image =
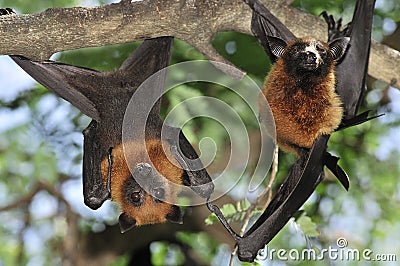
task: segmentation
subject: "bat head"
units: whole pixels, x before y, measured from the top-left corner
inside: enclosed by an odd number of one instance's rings
[[[182,223],[182,213],[179,207],[173,204],[176,200],[186,174],[187,173],[177,166],[177,161],[171,162],[168,158],[174,158],[169,154],[164,153],[162,141],[156,139],[146,140],[146,149],[148,150],[143,151],[139,142],[135,141],[114,148],[112,152],[113,158],[110,180],[112,200],[118,203],[122,212],[119,218],[121,232],[125,232],[135,226],[147,224],[160,223],[168,221],[176,223]],[[105,185],[107,180],[108,163],[106,159],[102,163],[102,174]],[[144,155],[148,153],[148,158]]]
[[[347,46],[349,42],[349,38],[339,38],[327,43],[309,37],[297,39],[288,43],[277,37],[270,36],[267,38],[272,52],[278,59],[282,61],[285,66],[285,70],[288,75],[295,78],[307,77],[311,75],[315,76],[324,77],[332,71],[334,64],[342,58],[345,53]]]

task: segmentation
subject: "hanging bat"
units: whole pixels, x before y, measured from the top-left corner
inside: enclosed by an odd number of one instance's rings
[[[302,100],[313,99],[314,93],[319,97],[323,96],[323,112],[316,116],[313,112],[313,108],[318,109],[322,107],[313,100],[308,102],[310,109],[304,108],[298,113],[292,111],[288,116],[292,121],[294,128],[286,128],[282,123],[280,129],[277,128],[278,141],[284,149],[295,152],[299,157],[290,170],[287,177],[261,216],[243,236],[237,235],[229,225],[217,206],[207,203],[208,208],[215,213],[223,225],[236,241],[239,259],[243,261],[253,261],[259,252],[280,230],[309,197],[323,178],[323,167],[326,166],[335,174],[347,190],[349,184],[347,175],[337,164],[338,158],[331,155],[326,151],[329,134],[337,130],[361,123],[373,118],[368,118],[368,112],[356,115],[357,107],[365,87],[370,45],[374,0],[357,0],[352,22],[349,26],[342,30],[340,20],[337,24],[333,18],[325,13],[323,15],[328,24],[328,43],[311,39],[298,39],[275,17],[258,0],[244,0],[253,9],[252,30],[270,58],[275,64],[267,78],[263,92],[271,101],[275,101],[275,107],[271,107],[275,117],[274,109],[283,120],[283,112],[293,110],[294,103],[289,101],[293,98],[294,102]],[[318,74],[312,73],[319,67],[318,63],[325,55],[331,58],[322,60],[326,65]],[[291,79],[300,71],[303,82],[292,83]],[[310,130],[306,126],[313,128],[312,135],[296,136],[296,133],[303,134]],[[296,54],[301,57],[298,65],[293,66],[292,62],[296,59]],[[279,84],[285,86],[289,91],[285,92],[279,91]],[[308,123],[302,130],[301,121]],[[316,121],[303,115],[313,115]],[[295,57],[285,59],[285,54]],[[280,95],[268,95],[275,92]],[[302,103],[298,103],[300,107],[305,107]],[[305,87],[312,88],[313,90],[304,89]],[[356,65],[358,70],[353,71]],[[304,83],[309,82],[307,87]],[[323,69],[325,74],[321,75]],[[337,94],[341,96],[339,100]]]
[[[288,43],[284,40],[277,37],[267,36],[268,44],[277,60],[266,78],[262,92],[267,100],[273,114],[276,128],[277,142],[281,149],[300,155],[303,149],[309,150],[316,139],[322,135],[329,135],[340,126],[343,115],[342,103],[339,96],[335,91],[336,80],[335,75],[335,64],[343,57],[349,41],[348,37],[337,38],[328,43],[308,37],[294,40]]]
[[[150,111],[148,117],[144,117],[145,129],[144,139],[128,139],[123,142],[122,129],[125,112],[130,100],[137,89],[148,77],[167,66],[171,55],[173,36],[145,40],[122,65],[118,70],[112,73],[104,73],[94,70],[50,61],[36,62],[21,56],[10,56],[14,61],[31,76],[44,86],[69,102],[85,114],[93,119],[84,131],[83,178],[83,191],[85,204],[92,209],[98,209],[106,199],[111,199],[119,204],[122,213],[118,219],[122,233],[135,226],[168,221],[182,223],[182,213],[179,207],[169,202],[175,201],[179,192],[167,184],[186,185],[203,198],[208,198],[213,191],[214,186],[210,177],[199,161],[196,153],[179,128],[167,127],[166,137],[161,137],[163,122],[159,115],[161,102],[161,97],[154,104],[151,99],[162,95],[165,72],[159,75],[159,79],[136,100],[135,110],[141,117],[147,107]],[[130,129],[139,131],[142,122],[134,121]],[[133,169],[128,166],[133,165]]]

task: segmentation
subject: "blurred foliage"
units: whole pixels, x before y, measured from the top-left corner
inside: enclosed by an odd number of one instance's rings
[[[184,263],[184,255],[181,250],[180,247],[175,244],[171,244],[167,242],[153,242],[150,246],[150,250],[152,254],[151,257],[151,261],[152,265],[158,266],[181,265]]]
[[[400,173],[398,136],[400,129],[400,91],[378,82],[370,81],[367,94],[361,108],[376,110],[387,115],[362,125],[332,134],[328,149],[341,158],[340,163],[349,175],[351,180],[350,192],[346,192],[329,172],[296,219],[292,219],[269,245],[269,249],[299,249],[310,248],[321,250],[330,246],[335,247],[337,238],[343,237],[349,242],[349,248],[371,249],[376,253],[387,253],[396,254],[399,261],[400,217]],[[15,121],[9,120],[1,132],[0,147],[0,208],[29,193],[37,180],[43,180],[61,189],[64,194],[81,218],[79,223],[81,230],[102,231],[105,224],[116,224],[117,213],[114,209],[97,217],[92,212],[82,211],[83,199],[78,187],[71,198],[67,188],[76,179],[80,183],[82,158],[82,131],[90,120],[66,102],[58,98],[39,85],[33,85],[11,99],[0,99],[0,115],[23,118]],[[2,212],[0,216],[0,265],[50,265],[59,264],[62,256],[62,240],[66,233],[65,207],[48,193],[42,192],[35,196],[29,204],[9,211]],[[153,243],[150,247],[153,265],[176,265],[187,261],[185,255],[189,252],[200,264],[217,265],[224,263],[231,252],[220,239],[216,239],[204,232],[178,232],[176,237],[182,245],[172,244],[162,241]],[[216,35],[213,44],[219,53],[247,73],[260,84],[270,67],[269,61],[254,37],[234,32],[221,32]],[[193,82],[176,87],[165,95],[162,112],[164,116],[184,99],[200,96],[210,96],[224,101],[237,111],[249,132],[257,131],[257,125],[252,114],[232,91],[222,87],[202,82]],[[133,43],[68,51],[54,55],[54,59],[67,63],[107,71],[114,71],[139,43]],[[204,118],[197,118],[185,124],[184,132],[193,143],[197,143],[206,136],[210,136],[218,147],[217,162],[223,163],[225,155],[224,148],[229,148],[229,137],[220,123]],[[351,19],[354,0],[296,0],[293,5],[318,16],[325,9],[337,17],[343,16],[345,22]],[[378,40],[391,33],[386,27],[400,22],[400,5],[398,0],[378,0],[374,25],[374,36]],[[0,6],[13,8],[20,13],[40,12],[50,7],[69,7],[81,5],[81,1],[40,1],[2,0]],[[196,49],[179,40],[175,40],[171,64],[190,60],[206,59]],[[241,221],[248,206],[247,200],[227,204],[222,210],[235,221]],[[272,261],[258,260],[259,265],[331,265],[337,262],[326,260],[322,261],[282,262],[276,259]],[[293,156],[281,154],[278,177],[273,186],[277,189],[294,160]],[[207,109],[213,107],[208,105],[187,105],[179,114],[179,119],[185,121],[195,109]],[[112,265],[127,265],[129,261],[129,252],[115,261]],[[236,200],[239,196],[236,189],[227,194]],[[95,4],[103,4],[108,1],[91,1]],[[214,224],[217,230],[222,230],[220,225]],[[357,265],[350,261],[345,265]],[[379,265],[375,262],[369,265]]]
[[[188,232],[177,232],[177,239],[187,246],[196,251],[196,259],[200,265],[210,265],[215,258],[215,256],[218,252],[220,244],[216,240],[212,238],[207,234],[203,232],[196,233]]]

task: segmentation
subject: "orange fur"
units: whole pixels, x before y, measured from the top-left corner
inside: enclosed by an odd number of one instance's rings
[[[324,134],[331,134],[340,124],[343,114],[340,97],[336,94],[335,89],[334,62],[330,67],[328,75],[317,80],[317,85],[311,88],[306,88],[312,92],[308,94],[303,88],[299,87],[298,80],[294,79],[286,74],[285,69],[285,63],[283,59],[279,58],[266,78],[262,91],[270,106],[275,120],[277,140],[278,144],[284,151],[293,152],[299,155],[296,147],[307,148],[311,148],[315,139]],[[293,45],[290,42],[288,46]],[[324,44],[325,48],[328,45]]]
[[[132,178],[126,159],[129,160],[130,167],[135,167],[137,164],[146,162],[155,167],[162,176],[172,182],[181,185],[183,182],[182,178],[183,172],[182,168],[177,167],[178,163],[174,160],[175,166],[167,159],[169,158],[174,159],[167,147],[165,152],[169,153],[167,158],[164,152],[161,141],[157,139],[151,139],[146,141],[146,151],[141,143],[135,141],[125,144],[125,155],[121,144],[112,150],[113,160],[111,179],[111,194],[112,200],[118,203],[122,211],[130,218],[132,218],[136,221],[136,225],[151,224],[165,222],[167,214],[171,211],[172,204],[165,202],[156,202],[150,194],[145,193],[145,197],[144,204],[140,206],[135,206],[128,200],[124,194],[124,186],[127,179]],[[178,190],[169,188],[167,184],[164,188],[166,192],[166,199],[176,201]],[[102,171],[104,185],[107,181],[108,165],[107,157],[102,161]],[[147,152],[151,162],[147,158]]]

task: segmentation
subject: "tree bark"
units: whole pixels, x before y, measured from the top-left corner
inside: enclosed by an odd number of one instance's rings
[[[206,1],[190,0],[150,0],[138,2],[124,0],[119,3],[89,8],[52,8],[36,14],[4,16],[0,16],[0,27],[2,34],[0,41],[0,54],[18,54],[37,60],[46,60],[55,52],[80,48],[131,42],[141,39],[163,36],[174,36],[194,46],[211,60],[228,63],[212,46],[211,42],[216,33],[223,31],[235,31],[250,34],[251,9],[241,0],[210,0]],[[322,19],[288,6],[291,1],[285,0],[262,0],[266,6],[275,15],[297,36],[312,36],[325,40],[327,36],[326,24]],[[373,41],[369,66],[369,74],[373,77],[400,88],[400,52]]]

